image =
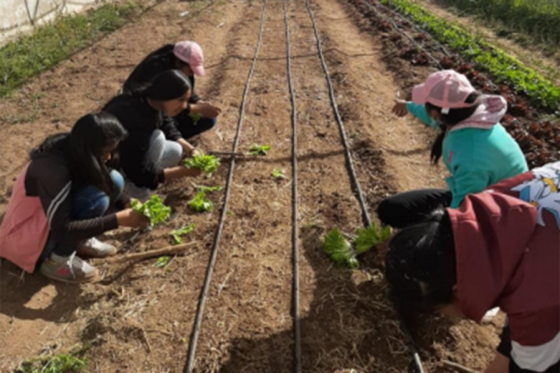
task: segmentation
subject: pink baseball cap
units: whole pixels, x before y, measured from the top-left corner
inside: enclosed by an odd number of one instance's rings
[[[416,104],[424,104],[428,103],[443,108],[442,113],[447,114],[449,109],[472,107],[476,103],[466,103],[465,101],[469,95],[476,91],[466,76],[453,70],[444,70],[432,74],[428,77],[425,83],[415,86],[412,93],[412,101]]]
[[[194,74],[198,76],[205,76],[205,70],[203,66],[204,60],[202,49],[198,43],[191,41],[181,41],[183,42],[176,43],[173,50],[174,55],[181,60],[187,63],[193,71]]]

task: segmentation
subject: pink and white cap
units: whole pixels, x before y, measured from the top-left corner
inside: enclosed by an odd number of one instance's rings
[[[173,50],[174,55],[181,60],[187,63],[190,67],[195,75],[200,76],[205,76],[205,70],[203,66],[204,60],[202,49],[200,45],[195,42],[191,41],[181,41],[183,42],[176,43]]]
[[[453,70],[444,70],[432,74],[428,77],[425,83],[415,86],[412,93],[412,101],[416,104],[424,104],[428,103],[442,108],[442,114],[448,114],[450,109],[464,108],[473,106],[475,103],[466,103],[465,101],[469,95],[476,91],[473,87],[466,76]]]

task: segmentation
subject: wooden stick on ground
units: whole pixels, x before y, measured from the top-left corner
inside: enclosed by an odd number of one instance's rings
[[[459,364],[448,361],[443,361],[444,366],[455,369],[456,370],[462,373],[479,373],[479,372],[466,367]]]
[[[105,260],[108,262],[115,263],[120,263],[133,260],[141,260],[172,254],[183,251],[188,248],[194,246],[197,242],[193,242],[172,246],[168,246],[161,249],[155,250],[139,253],[135,253],[119,256],[113,257]]]

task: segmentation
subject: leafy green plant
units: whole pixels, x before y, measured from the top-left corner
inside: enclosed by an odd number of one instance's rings
[[[288,178],[286,176],[281,169],[275,168],[272,172],[271,174],[274,178],[279,179],[284,179]]]
[[[173,239],[175,244],[179,244],[182,243],[182,236],[183,236],[193,231],[195,227],[196,226],[192,223],[188,225],[176,230],[171,231],[170,234],[171,235]]]
[[[350,268],[356,268],[360,265],[356,257],[356,253],[347,240],[343,236],[341,232],[335,226],[324,238],[322,248],[334,262],[340,265],[344,265]]]
[[[435,16],[422,7],[409,0],[379,0],[382,4],[392,6],[400,13],[410,18],[429,32],[439,41],[448,45],[459,54],[465,58],[474,62],[479,70],[488,72],[496,83],[509,85],[517,94],[525,94],[533,105],[544,108],[554,110],[560,110],[560,88],[533,69],[526,66],[516,58],[506,53],[468,31],[463,28]]]
[[[185,160],[185,167],[190,168],[197,168],[206,174],[213,174],[217,170],[220,165],[220,161],[217,157],[210,155],[206,155],[201,153]]]
[[[14,373],[57,373],[80,372],[88,365],[87,359],[79,357],[78,356],[83,354],[84,350],[88,347],[83,347],[81,348],[72,350],[67,353],[51,356],[43,356],[27,360],[21,363],[14,371]]]
[[[249,150],[249,154],[253,155],[254,156],[263,155],[267,155],[269,150],[271,149],[270,145],[266,145],[252,144]]]
[[[155,226],[158,224],[163,223],[169,216],[171,212],[171,208],[164,205],[162,200],[156,195],[153,195],[150,199],[143,204],[139,201],[135,199],[132,200],[131,205],[133,210],[139,213],[144,215],[150,219],[150,225]]]
[[[170,256],[162,256],[160,257],[159,257],[154,265],[155,266],[159,268],[163,268],[170,264],[171,259]]]
[[[203,116],[199,113],[191,113],[190,116],[192,117],[194,125],[197,125],[199,121],[202,117]]]
[[[203,192],[198,192],[196,195],[192,200],[188,202],[188,206],[193,210],[196,212],[202,212],[211,211],[213,208],[213,203],[205,197],[205,193]]]
[[[103,36],[119,28],[127,23],[132,16],[139,15],[144,6],[137,2],[128,2],[126,3],[118,3],[104,4],[93,10],[80,14],[60,17],[54,22],[36,27],[33,33],[19,38],[6,44],[0,48],[0,97],[7,95],[27,81],[28,79],[57,65],[68,58],[77,51],[89,45]]]
[[[379,228],[373,223],[370,227],[363,229],[357,229],[357,236],[354,242],[355,249],[358,255],[363,253],[367,251],[381,243],[385,241],[389,238],[391,234],[391,230],[389,226]]]
[[[202,185],[195,185],[195,187],[198,191],[206,193],[218,192],[222,190],[223,188],[220,186],[215,186],[211,187]]]

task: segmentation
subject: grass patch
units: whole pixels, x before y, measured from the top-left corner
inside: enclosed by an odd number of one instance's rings
[[[83,371],[89,362],[83,356],[90,347],[88,344],[83,346],[75,346],[66,353],[50,356],[43,356],[30,359],[20,364],[12,373],[75,373]]]
[[[435,16],[422,7],[408,0],[379,0],[383,5],[392,5],[396,10],[410,18],[432,34],[436,39],[448,45],[464,58],[475,63],[478,69],[490,73],[496,83],[509,85],[516,93],[526,95],[534,106],[556,111],[560,110],[560,88],[537,72],[525,65],[519,60],[495,47],[481,38],[474,35],[463,28]]]
[[[512,30],[516,32],[525,32],[539,41],[556,44],[560,43],[560,3],[556,1],[546,0],[479,0],[475,1],[455,0],[437,0],[440,2],[454,7],[468,14],[473,14],[490,21],[498,21]]]
[[[145,6],[138,2],[128,2],[123,4],[105,4],[93,10],[81,14],[61,17],[51,23],[37,27],[33,33],[10,42],[0,48],[0,97],[4,97],[23,84],[30,78],[43,72],[55,66],[69,57],[77,51],[89,45],[103,36],[116,30],[126,24],[132,16],[139,14]]]

